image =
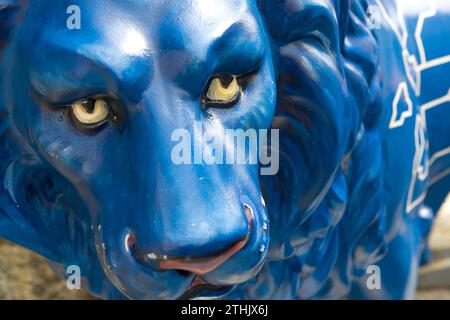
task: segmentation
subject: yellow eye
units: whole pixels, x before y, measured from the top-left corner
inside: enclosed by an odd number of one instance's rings
[[[236,76],[232,76],[231,80],[227,85],[220,77],[216,77],[211,80],[209,86],[207,90],[206,97],[210,102],[222,103],[226,104],[227,103],[234,102],[239,96],[241,92],[241,88],[239,84]]]
[[[105,121],[108,117],[110,113],[110,108],[108,104],[105,100],[101,99],[92,99],[84,101],[75,103],[71,105],[72,111],[73,116],[79,123],[87,125],[92,125],[99,124]]]

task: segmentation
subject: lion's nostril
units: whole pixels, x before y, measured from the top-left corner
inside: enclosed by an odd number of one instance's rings
[[[246,204],[244,204],[244,212],[248,222],[249,222],[249,224],[250,234],[253,231],[254,217],[253,211],[250,206],[249,206]]]

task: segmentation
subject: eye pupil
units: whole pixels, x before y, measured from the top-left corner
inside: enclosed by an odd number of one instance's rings
[[[81,104],[83,108],[84,108],[86,112],[92,114],[94,112],[95,106],[95,102],[97,102],[93,99],[89,99],[87,100],[82,102]]]
[[[220,75],[222,76],[218,77],[222,84],[224,88],[228,88],[233,81],[234,79],[234,77],[230,75]]]
[[[93,99],[89,99],[82,102],[80,102],[80,106],[83,108],[86,113],[92,114],[94,112],[95,108],[95,102],[97,102]]]

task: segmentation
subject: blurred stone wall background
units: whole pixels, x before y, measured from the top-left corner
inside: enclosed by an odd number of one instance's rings
[[[450,195],[438,216],[430,241],[430,245],[433,253],[433,259],[432,263],[422,268],[420,272],[419,290],[416,296],[417,299],[441,299],[450,300]]]
[[[18,246],[0,239],[0,299],[88,299],[92,297],[83,290],[71,290],[67,289],[65,281],[60,279],[49,267],[42,258],[31,252]]]
[[[29,251],[0,239],[0,299],[94,299],[88,293],[82,290],[68,290],[65,281],[60,279],[47,265],[43,259]],[[417,295],[417,299],[450,299],[450,197],[440,213],[432,234],[431,243],[434,258],[433,263],[421,269],[419,288]]]

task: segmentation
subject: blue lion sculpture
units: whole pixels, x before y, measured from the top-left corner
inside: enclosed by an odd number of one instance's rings
[[[413,298],[419,266],[431,259],[426,243],[435,215],[450,188],[450,41],[450,2],[443,0],[286,0],[88,1],[0,0],[0,209],[0,236],[40,254],[63,276],[69,266],[79,266],[83,287],[104,298],[163,299],[217,298],[236,299],[313,299],[317,298],[388,299]],[[207,132],[225,128],[236,130],[274,130],[264,145],[278,156],[278,170],[271,175],[260,173],[265,163],[174,163],[174,132],[180,129],[193,135],[194,144],[204,137],[195,133],[196,126]],[[371,282],[377,273],[380,281]]]

